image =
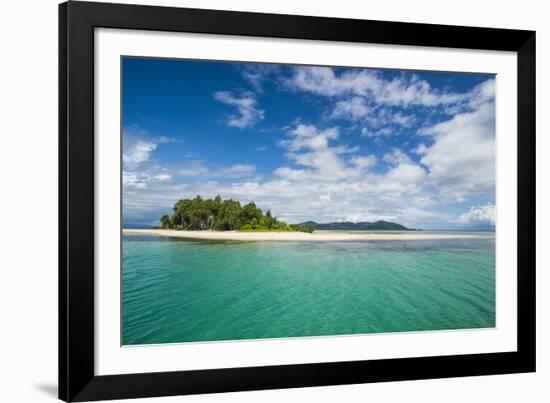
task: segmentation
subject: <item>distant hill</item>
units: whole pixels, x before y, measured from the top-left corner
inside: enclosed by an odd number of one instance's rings
[[[313,221],[308,221],[300,224],[311,226],[314,230],[397,230],[401,231],[408,230],[412,230],[402,225],[395,223],[386,221],[366,222],[359,222],[355,223],[351,222],[343,222],[321,223],[317,223]]]

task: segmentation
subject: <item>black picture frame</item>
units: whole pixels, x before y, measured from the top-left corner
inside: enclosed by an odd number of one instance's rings
[[[59,5],[59,398],[66,401],[83,401],[252,390],[498,374],[535,372],[535,32],[530,31],[298,16],[70,1]],[[94,29],[99,27],[126,29],[200,33],[350,42],[509,51],[517,52],[518,171],[517,352],[512,352],[271,366],[96,376],[94,370]]]

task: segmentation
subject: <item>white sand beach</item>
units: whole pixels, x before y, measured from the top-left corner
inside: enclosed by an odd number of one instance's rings
[[[311,234],[302,232],[249,232],[227,231],[185,231],[158,229],[123,229],[123,234],[133,234],[152,235],[192,239],[211,240],[242,241],[341,241],[364,240],[423,240],[446,239],[468,239],[482,237],[483,235],[453,233],[432,233],[419,231],[403,232],[366,232],[362,233],[354,232],[318,231]]]

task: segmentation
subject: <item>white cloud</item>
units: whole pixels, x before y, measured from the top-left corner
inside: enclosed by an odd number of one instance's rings
[[[417,118],[413,115],[405,115],[399,112],[398,112],[391,115],[391,121],[396,124],[400,126],[408,128],[412,126],[416,119]]]
[[[151,163],[151,156],[155,150],[157,150],[159,145],[170,143],[182,143],[184,139],[177,139],[163,135],[159,136],[153,136],[146,130],[137,125],[131,125],[123,130],[123,150],[122,155],[123,169],[127,171],[135,171]]]
[[[139,174],[134,173],[125,171],[123,171],[123,184],[124,188],[145,189],[147,186],[146,181],[141,178]]]
[[[185,161],[179,164],[163,165],[149,163],[145,162],[136,169],[123,169],[123,189],[125,193],[124,197],[132,201],[136,196],[136,192],[142,190],[145,192],[141,197],[149,197],[146,193],[155,192],[155,189],[178,189],[182,181],[188,180],[188,178],[209,178],[232,179],[254,178],[260,179],[256,172],[256,166],[249,164],[237,164],[220,167],[216,169],[210,169],[201,161]]]
[[[153,176],[154,181],[155,180],[162,181],[168,181],[172,179],[172,175],[168,174],[160,173],[162,174],[157,174]]]
[[[287,148],[291,151],[298,151],[304,149],[317,150],[326,149],[328,146],[328,140],[333,140],[339,138],[339,131],[337,127],[330,128],[320,132],[315,126],[311,125],[300,124],[290,131],[291,139],[283,140],[279,144],[286,148]]]
[[[472,206],[469,211],[460,215],[457,221],[458,223],[468,225],[494,225],[496,221],[496,214],[495,205],[491,204],[480,206]]]
[[[210,174],[210,170],[206,167],[202,161],[186,161],[173,168],[172,169],[177,176],[190,177],[203,176],[207,176]]]
[[[266,80],[271,73],[276,73],[279,69],[278,65],[268,64],[244,64],[241,71],[242,77],[253,87],[256,92],[263,93],[263,85]]]
[[[130,145],[127,150],[124,151],[122,157],[125,168],[130,169],[135,169],[141,164],[149,160],[150,154],[157,148],[157,144],[150,142],[141,140],[137,140]]]
[[[494,102],[495,94],[495,79],[490,79],[485,81],[478,85],[473,89],[471,98],[469,102],[469,106],[474,109],[480,108],[483,104],[490,102]]]
[[[256,168],[254,165],[246,164],[235,164],[221,169],[216,173],[212,176],[224,177],[229,178],[237,178],[249,176],[256,172]]]
[[[380,137],[391,136],[395,131],[388,127],[384,127],[384,128],[378,130],[372,131],[364,127],[361,131],[361,137],[371,137],[369,138]]]
[[[242,95],[241,97],[235,96],[230,91],[219,91],[214,94],[214,99],[220,102],[236,107],[239,115],[229,115],[227,123],[230,126],[240,128],[245,128],[253,125],[260,121],[264,118],[264,111],[257,108],[257,102],[253,94],[248,92]]]
[[[412,162],[410,158],[410,157],[401,150],[399,149],[394,149],[391,153],[386,153],[383,157],[383,161],[384,161],[392,165],[407,164],[413,163]]]
[[[183,141],[165,136],[152,137],[147,131],[136,125],[134,125],[124,130],[123,137],[123,150],[122,157],[123,165],[122,180],[124,189],[148,189],[152,183],[167,182],[172,179],[172,175],[168,172],[166,168],[155,164],[151,160],[151,156],[158,148],[158,144],[177,143]]]
[[[390,179],[395,183],[399,183],[400,185],[404,185],[410,187],[416,187],[424,181],[427,180],[427,175],[425,171],[419,166],[415,164],[408,162],[400,162],[386,174],[386,177]]]
[[[370,108],[373,112],[365,117],[365,121],[369,127],[365,130],[371,129],[372,130],[381,128],[385,129],[392,130],[391,134],[396,134],[403,128],[411,128],[415,122],[416,123],[418,119],[415,115],[407,115],[400,111],[393,111],[394,108],[377,106]]]
[[[198,177],[221,178],[241,178],[253,175],[256,171],[256,166],[249,164],[236,164],[222,167],[215,169],[208,168],[202,161],[189,161],[171,168],[178,176],[187,177]]]
[[[237,164],[219,167],[214,169],[207,167],[203,161],[190,160],[174,165],[150,165],[139,169],[139,176],[142,181],[169,181],[175,178],[188,178],[192,177],[215,178],[242,178],[251,176],[256,173],[256,169],[255,165],[249,164]],[[135,172],[133,174],[138,175]]]
[[[365,69],[346,70],[338,75],[332,67],[301,67],[295,69],[291,78],[286,80],[285,84],[289,88],[326,96],[354,96],[367,97],[378,105],[400,106],[405,107],[414,105],[433,106],[452,104],[464,100],[468,95],[433,89],[427,81],[419,79],[416,75],[406,74],[390,79],[383,78],[376,71]],[[359,107],[358,111],[364,111],[360,99],[356,98],[352,103]],[[348,106],[342,106],[343,110],[349,110]]]
[[[364,169],[372,167],[376,165],[377,161],[376,157],[373,155],[370,155],[366,156],[356,156],[352,157],[351,162],[353,164],[359,168]]]
[[[312,172],[308,170],[300,169],[295,169],[288,167],[278,167],[274,172],[275,175],[285,180],[294,181],[302,181],[310,179],[313,179],[316,175]]]
[[[395,149],[390,153],[386,153],[383,157],[383,161],[390,165],[390,169],[382,177],[378,182],[377,191],[382,193],[383,198],[393,198],[401,195],[405,197],[406,194],[413,195],[417,198],[416,203],[407,204],[405,200],[401,201],[405,209],[413,205],[420,205],[429,203],[431,197],[425,197],[431,194],[427,185],[429,185],[429,178],[427,172],[412,160],[409,156],[399,149]]]
[[[422,123],[417,108],[412,114],[409,110],[413,107],[420,107],[427,111],[451,114],[456,116],[478,110],[494,98],[494,80],[488,80],[469,92],[456,92],[432,87],[428,81],[421,79],[415,74],[405,73],[389,78],[376,71],[365,69],[351,69],[341,70],[328,67],[301,67],[293,69],[291,76],[284,80],[286,87],[292,90],[306,92],[327,97],[333,102],[328,113],[329,118],[347,119],[355,124],[364,125],[361,131],[361,137],[372,138],[379,144],[386,138],[404,133],[414,133],[415,126]],[[438,168],[434,166],[434,181],[438,181]],[[432,162],[431,157],[427,156],[423,163],[428,164]],[[419,130],[419,134],[429,134],[429,129]],[[440,127],[431,129],[433,131],[445,129]],[[492,179],[487,176],[487,183]]]
[[[353,172],[346,167],[345,163],[341,159],[339,155],[353,153],[359,150],[357,146],[352,148],[345,146],[333,146],[329,144],[330,141],[338,139],[340,135],[339,129],[336,127],[320,130],[316,127],[312,125],[298,124],[295,128],[291,129],[288,134],[289,138],[281,141],[279,145],[288,150],[286,157],[295,164],[307,168],[298,170],[287,167],[282,167],[273,172],[279,176],[288,179],[306,179],[315,177],[320,180],[327,181],[333,180],[351,175],[356,175],[358,172]]]
[[[332,117],[339,117],[348,118],[352,120],[357,120],[363,118],[369,114],[371,110],[367,105],[365,98],[359,97],[352,97],[352,98],[340,101],[337,102],[334,109],[332,113]]]
[[[424,155],[427,153],[428,149],[428,148],[424,143],[420,143],[416,148],[414,151],[416,154],[420,155]]]
[[[122,176],[123,182],[123,189],[148,189],[152,185],[164,182],[168,182],[172,180],[172,175],[165,173],[163,169],[157,166],[155,166],[148,169],[144,168],[139,170],[131,171],[123,170]]]
[[[464,201],[470,196],[477,194],[494,194],[495,188],[495,121],[494,80],[488,80],[480,85],[473,91],[474,95],[470,103],[476,109],[459,114],[449,120],[424,129],[419,134],[433,137],[433,144],[429,147],[423,146],[416,150],[422,154],[421,163],[429,169],[431,180],[441,193],[443,197],[456,201]]]

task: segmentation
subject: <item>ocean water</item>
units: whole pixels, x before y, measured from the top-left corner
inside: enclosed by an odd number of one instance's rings
[[[127,235],[123,236],[122,293],[122,345],[333,335],[360,334],[387,332],[487,328],[495,327],[495,234],[490,232],[477,239],[328,242],[220,242],[194,241],[143,235]]]

